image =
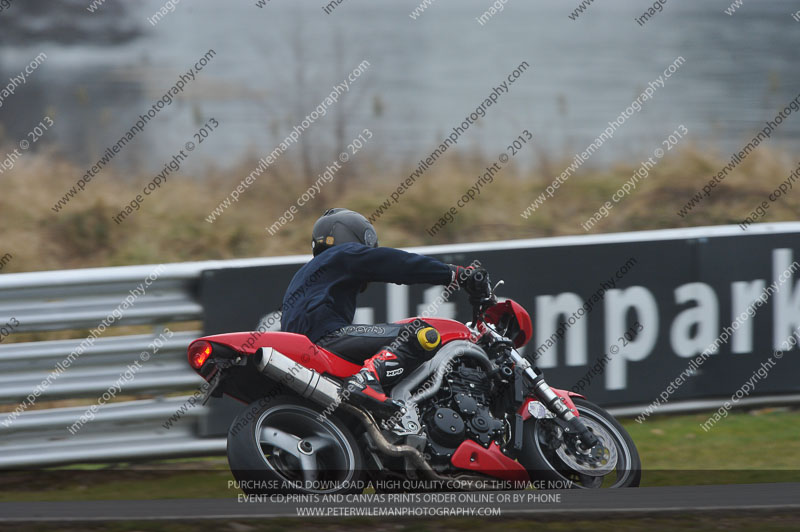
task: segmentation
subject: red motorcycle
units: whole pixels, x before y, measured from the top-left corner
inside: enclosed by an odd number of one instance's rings
[[[206,397],[228,395],[248,405],[233,422],[228,433],[227,455],[231,470],[245,493],[359,493],[368,482],[379,490],[437,486],[441,489],[518,489],[526,486],[591,488],[639,486],[642,463],[629,433],[608,413],[579,394],[549,387],[539,370],[517,351],[532,338],[532,323],[527,311],[511,299],[498,303],[493,295],[473,303],[473,322],[466,324],[447,319],[424,319],[440,332],[442,345],[436,354],[393,387],[390,395],[405,406],[396,416],[378,423],[370,413],[340,400],[344,380],[361,368],[310,342],[305,336],[282,332],[220,334],[196,339],[188,348],[189,365],[210,383]]]

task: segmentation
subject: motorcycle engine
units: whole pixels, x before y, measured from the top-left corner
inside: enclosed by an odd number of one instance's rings
[[[505,427],[504,422],[491,414],[490,407],[491,381],[482,367],[470,367],[462,363],[459,367],[447,374],[444,379],[441,387],[422,415],[426,423],[429,437],[428,450],[432,457],[449,458],[464,440],[471,439],[487,447],[493,440],[502,438]]]

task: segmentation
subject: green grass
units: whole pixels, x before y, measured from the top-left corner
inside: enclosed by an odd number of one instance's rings
[[[800,411],[784,408],[766,408],[757,410],[732,412],[706,432],[699,426],[709,418],[710,413],[656,417],[641,424],[632,419],[621,421],[636,443],[642,459],[644,471],[642,486],[676,484],[707,484],[786,481],[800,481],[800,446],[797,427],[800,420]]]
[[[800,411],[783,408],[774,408],[749,411],[733,411],[706,433],[698,426],[708,418],[709,413],[654,417],[641,424],[632,419],[621,420],[638,446],[644,468],[642,486],[687,485],[800,481],[800,458],[797,427],[800,423]],[[143,464],[89,464],[50,469],[42,472],[14,472],[0,473],[0,501],[135,499],[218,498],[237,497],[238,491],[228,485],[233,480],[223,457],[169,460]]]

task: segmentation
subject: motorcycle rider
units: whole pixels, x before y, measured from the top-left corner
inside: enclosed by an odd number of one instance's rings
[[[440,335],[436,329],[419,319],[407,324],[353,325],[357,294],[364,291],[369,282],[442,285],[464,289],[474,298],[487,297],[490,288],[488,274],[481,268],[448,265],[430,257],[379,246],[377,235],[371,223],[360,214],[342,207],[326,210],[313,226],[312,236],[313,259],[300,268],[291,281],[284,297],[280,330],[305,335],[313,342],[363,367],[346,381],[341,398],[384,416],[392,415],[402,406],[385,396],[384,390],[434,355],[441,343]]]

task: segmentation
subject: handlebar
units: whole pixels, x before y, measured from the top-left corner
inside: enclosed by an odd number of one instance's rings
[[[493,289],[490,284],[489,289],[489,293],[488,297],[474,300],[471,297],[470,301],[472,304],[473,311],[472,320],[473,327],[475,327],[479,318],[488,307],[494,305],[496,302],[496,298]],[[480,282],[484,280],[484,274],[479,271],[473,274],[476,281]]]

